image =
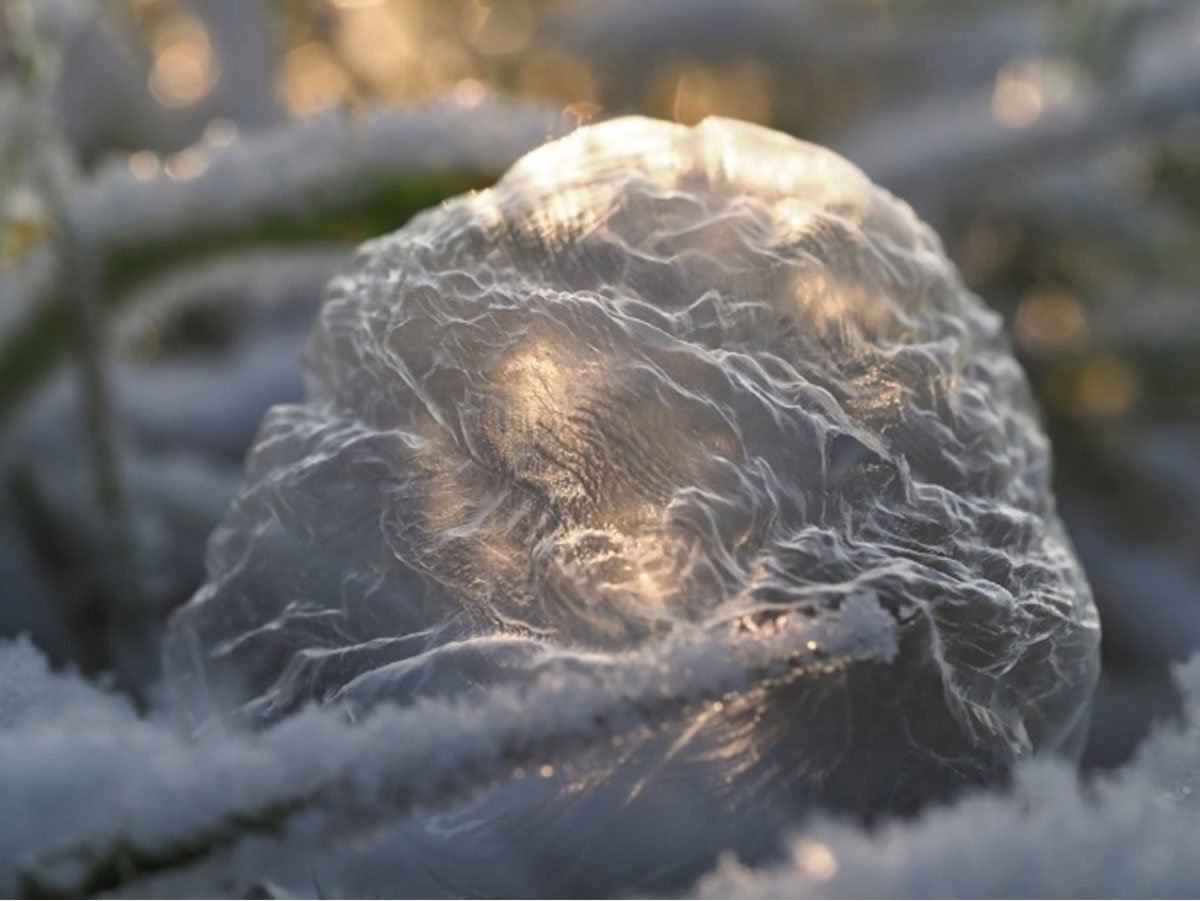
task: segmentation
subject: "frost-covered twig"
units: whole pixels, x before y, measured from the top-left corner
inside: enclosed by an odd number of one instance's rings
[[[119,803],[121,818],[73,823],[77,835],[63,848],[38,855],[15,874],[24,893],[75,894],[111,890],[145,876],[194,863],[254,833],[283,831],[294,814],[318,809],[327,813],[326,828],[341,840],[426,805],[442,806],[526,772],[532,774],[588,747],[686,713],[690,708],[756,687],[837,672],[856,661],[889,659],[894,652],[894,622],[869,593],[849,599],[840,614],[813,622],[801,617],[781,620],[751,634],[723,628],[683,636],[639,650],[593,659],[584,654],[546,660],[531,686],[491,688],[474,703],[429,701],[402,710],[384,709],[351,728],[328,712],[312,711],[287,720],[255,739],[214,735],[193,745],[138,723],[125,741],[135,753],[161,755],[167,763],[149,775],[165,781],[126,787],[134,796]],[[95,808],[103,803],[81,791],[70,800]],[[105,795],[121,793],[122,784],[96,786]],[[210,789],[226,780],[233,790],[214,793]],[[4,886],[4,861],[0,860],[0,887]]]
[[[515,159],[547,138],[568,131],[573,123],[551,107],[489,96],[469,105],[446,100],[415,107],[372,110],[358,116],[337,113],[244,138],[227,149],[192,148],[188,164],[202,170],[142,181],[125,169],[109,169],[79,191],[69,210],[82,248],[95,257],[105,274],[105,293],[109,303],[119,303],[132,287],[178,264],[253,246],[327,239],[358,240],[397,227],[415,213],[455,193],[487,185]],[[31,302],[28,316],[0,337],[0,420],[54,365],[69,324],[65,312],[70,300],[61,292]]]
[[[963,196],[972,185],[985,185],[1001,172],[1036,167],[1095,152],[1131,136],[1145,136],[1163,132],[1200,111],[1200,59],[1177,60],[1166,70],[1129,83],[1115,81],[1071,102],[1053,106],[1023,128],[1000,123],[984,101],[969,109],[947,107],[942,100],[927,108],[902,110],[896,119],[882,119],[838,148],[878,181],[905,198],[916,198],[921,206],[938,206],[954,196]]]

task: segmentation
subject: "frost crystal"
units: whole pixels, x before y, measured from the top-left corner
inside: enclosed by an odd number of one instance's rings
[[[335,280],[309,349],[309,401],[271,411],[249,459],[247,485],[210,546],[209,582],[174,621],[166,658],[169,684],[196,718],[232,712],[254,723],[271,722],[314,700],[359,712],[379,703],[511,704],[514,691],[540,701],[520,742],[478,736],[517,783],[539,773],[541,789],[493,785],[451,829],[476,835],[481,860],[508,839],[512,813],[525,811],[521,841],[545,847],[544,860],[579,857],[557,871],[577,880],[657,878],[702,871],[710,851],[732,846],[751,859],[771,844],[778,824],[817,803],[858,812],[904,810],[962,785],[990,781],[1032,748],[1070,749],[1080,733],[1097,670],[1098,623],[1087,586],[1053,508],[1047,442],[998,318],[965,290],[928,227],[838,155],[761,128],[713,118],[693,128],[627,118],[584,129],[525,156],[493,189],[455,199],[363,248],[351,272]],[[626,858],[627,872],[605,876],[603,849],[636,833],[645,804],[678,821],[678,835]]]

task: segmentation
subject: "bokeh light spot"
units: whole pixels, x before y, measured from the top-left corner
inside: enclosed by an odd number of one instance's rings
[[[349,98],[351,82],[342,66],[326,46],[317,42],[309,42],[292,49],[284,59],[278,87],[281,100],[292,114],[300,117],[309,116]]]
[[[197,103],[211,92],[219,77],[219,69],[207,30],[202,22],[193,15],[177,14],[167,19],[155,30],[152,45],[154,55],[148,85],[150,92],[159,103],[168,108],[183,108]]]
[[[1136,399],[1138,388],[1136,373],[1125,361],[1115,357],[1102,357],[1088,363],[1080,373],[1076,385],[1076,399],[1079,412],[1085,416],[1114,417],[1127,413]]]
[[[1041,290],[1032,292],[1021,302],[1016,315],[1016,331],[1018,339],[1025,349],[1036,352],[1048,352],[1077,349],[1086,344],[1089,336],[1089,324],[1084,309],[1077,298],[1065,292],[1054,290]]]

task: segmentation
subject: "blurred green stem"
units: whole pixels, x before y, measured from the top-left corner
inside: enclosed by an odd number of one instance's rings
[[[111,622],[104,624],[108,633],[109,659],[126,689],[135,694],[140,681],[122,670],[124,655],[113,652],[117,635],[138,634],[135,621],[140,621],[141,597],[133,519],[121,469],[104,346],[100,261],[80,238],[68,203],[66,162],[51,151],[57,144],[49,112],[50,64],[39,51],[32,8],[27,0],[6,0],[0,11],[18,84],[28,103],[25,156],[54,223],[57,239],[60,292],[69,304],[73,343],[77,360],[85,438],[97,503],[112,525],[111,540],[115,580],[116,608]]]

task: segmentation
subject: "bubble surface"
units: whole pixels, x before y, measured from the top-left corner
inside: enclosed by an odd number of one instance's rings
[[[453,199],[361,249],[352,267],[333,282],[309,348],[307,402],[272,410],[249,457],[245,487],[210,545],[209,581],[173,621],[165,657],[168,684],[190,716],[272,722],[312,702],[339,705],[355,717],[378,704],[461,704],[465,716],[515,692],[539,703],[520,742],[501,743],[481,725],[478,742],[497,745],[486,788],[452,800],[456,874],[486,880],[488,856],[513,841],[535,849],[547,891],[610,885],[612,853],[624,860],[620,886],[676,884],[731,846],[750,858],[772,847],[778,825],[818,804],[866,814],[909,809],[964,785],[988,783],[1034,749],[1073,749],[1098,670],[1099,627],[1090,592],[1053,507],[1048,443],[999,319],[965,289],[933,233],[907,208],[834,153],[746,123],[711,118],[693,128],[629,117],[585,128],[524,156],[493,189]],[[412,846],[436,841],[427,822]]]

